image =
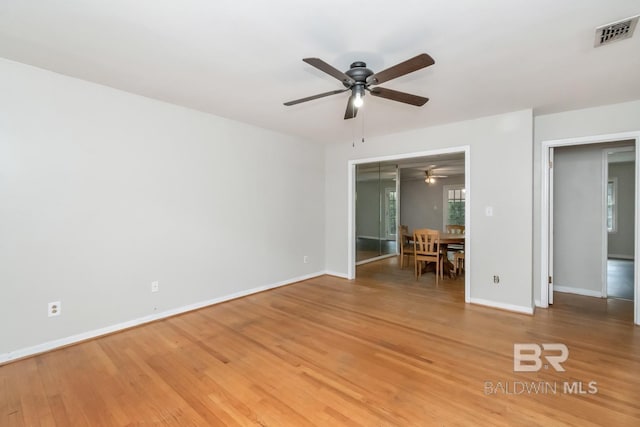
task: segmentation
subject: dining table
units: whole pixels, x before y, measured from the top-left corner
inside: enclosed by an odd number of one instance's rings
[[[444,256],[444,271],[455,272],[454,264],[448,259],[447,255],[448,245],[451,244],[465,244],[465,234],[457,233],[440,233],[440,249]]]
[[[464,245],[466,238],[465,234],[461,233],[440,233],[439,236],[440,249],[442,254],[447,254],[448,244],[460,244]],[[453,271],[453,264],[445,255],[444,262],[449,268],[444,270]],[[405,241],[413,242],[413,235],[403,234],[403,239],[408,239]]]
[[[440,245],[457,244],[464,244],[465,242],[465,234],[457,233],[440,233],[439,237],[440,239]]]
[[[449,244],[465,244],[465,234],[455,233],[439,233],[439,239],[441,247],[444,245],[446,250]],[[413,242],[413,234],[403,234],[403,241],[408,242]]]

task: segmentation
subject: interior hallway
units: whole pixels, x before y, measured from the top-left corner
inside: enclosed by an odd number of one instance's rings
[[[607,296],[610,298],[617,298],[630,300],[634,299],[634,260],[614,259],[609,258],[607,262]]]

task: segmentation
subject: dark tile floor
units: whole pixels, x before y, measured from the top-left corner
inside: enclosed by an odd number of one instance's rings
[[[634,260],[608,259],[607,264],[607,296],[610,298],[617,298],[633,300],[634,296]]]

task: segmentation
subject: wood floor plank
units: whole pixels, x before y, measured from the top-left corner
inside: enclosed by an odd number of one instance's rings
[[[557,293],[553,308],[537,311],[533,317],[464,303],[464,279],[444,279],[436,287],[429,273],[416,282],[411,268],[399,269],[394,258],[360,266],[354,281],[324,276],[184,314],[20,361],[0,366],[0,426],[35,426],[224,425],[235,426],[404,426],[449,425],[499,426],[603,425],[640,426],[640,328],[633,325],[633,303]],[[513,371],[513,343],[564,343],[570,352],[562,373],[548,367],[534,373]],[[564,393],[564,383],[579,383],[586,391],[589,381],[596,381],[597,393]],[[535,393],[535,387],[554,386],[559,389]]]

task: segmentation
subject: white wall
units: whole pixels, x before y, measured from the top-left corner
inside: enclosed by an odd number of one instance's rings
[[[324,271],[324,147],[302,140],[0,59],[0,301],[0,360],[24,354],[44,343],[86,333],[163,312],[272,285]],[[62,301],[62,315],[53,319],[46,316],[48,301]],[[150,283],[158,279],[161,291],[151,294]],[[303,264],[302,255],[309,255],[309,264]]]
[[[603,252],[603,229],[604,225],[603,210],[603,149],[599,144],[564,147],[559,147],[554,150],[554,210],[553,214],[554,234],[554,290],[593,296],[602,296],[603,261],[606,256]]]
[[[532,219],[531,191],[532,187],[532,113],[530,109],[517,112],[446,125],[426,128],[375,138],[368,138],[366,144],[360,144],[354,149],[348,141],[328,145],[326,152],[326,247],[327,269],[342,275],[348,275],[348,161],[354,159],[366,159],[397,154],[422,152],[449,147],[470,146],[470,187],[467,192],[471,207],[469,234],[471,239],[469,275],[471,283],[470,297],[473,301],[529,312],[532,307],[531,235]],[[493,207],[494,216],[484,216],[487,205]],[[496,286],[491,279],[497,274],[502,280]]]
[[[609,163],[609,178],[613,177],[617,178],[617,193],[616,197],[617,213],[617,231],[608,234],[608,256],[629,259],[634,259],[634,244],[635,226],[634,222],[635,206],[635,162],[625,162],[621,163]]]
[[[400,187],[401,203],[401,224],[407,224],[410,231],[419,228],[429,228],[444,231],[443,220],[443,186],[458,184],[464,185],[464,176],[456,176],[442,179],[437,179],[435,183],[427,185],[423,179],[403,180]]]
[[[536,116],[534,120],[533,202],[534,221],[533,244],[533,253],[534,293],[536,304],[540,305],[541,285],[540,235],[541,217],[541,178],[542,174],[541,155],[542,142],[552,140],[636,131],[640,129],[640,101],[631,102],[546,115]]]

